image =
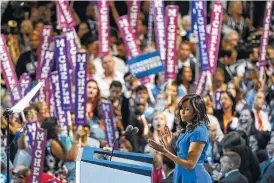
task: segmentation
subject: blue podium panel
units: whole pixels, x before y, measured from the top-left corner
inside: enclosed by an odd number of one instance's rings
[[[153,157],[152,155],[135,153],[124,152],[118,151],[114,151],[111,161],[109,159],[111,152],[100,149],[89,147],[85,147],[79,151],[76,164],[76,182],[79,183],[129,183],[152,183],[152,167]]]

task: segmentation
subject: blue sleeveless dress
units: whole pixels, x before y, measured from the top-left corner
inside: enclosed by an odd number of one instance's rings
[[[183,159],[187,159],[189,147],[191,142],[205,142],[206,144],[198,161],[196,165],[192,170],[188,170],[177,164],[176,165],[173,178],[173,183],[212,183],[210,176],[204,167],[204,160],[206,156],[206,152],[208,147],[209,139],[209,131],[204,123],[202,123],[199,125],[192,131],[191,132],[187,129],[185,133],[181,133],[178,138],[177,143],[176,141],[177,155],[178,157]]]

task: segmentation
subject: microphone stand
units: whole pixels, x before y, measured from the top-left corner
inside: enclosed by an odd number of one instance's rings
[[[10,161],[10,149],[8,145],[10,144],[10,128],[9,130],[10,124],[10,116],[12,113],[13,112],[9,109],[6,109],[3,114],[4,118],[5,117],[7,121],[7,150],[6,148],[7,152],[7,180],[9,183],[10,177],[10,169],[9,171],[10,163],[9,165]]]

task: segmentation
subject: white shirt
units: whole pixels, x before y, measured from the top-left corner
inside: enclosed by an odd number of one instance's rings
[[[114,68],[115,72],[119,72],[123,74],[125,74],[128,70],[128,68],[122,59],[118,58],[119,57],[112,56],[113,60],[114,60],[115,64]],[[104,70],[102,66],[102,59],[100,57],[96,57],[98,58],[95,58],[92,62],[95,68],[96,72],[96,74],[101,74],[105,71]]]
[[[115,80],[118,81],[120,81],[122,84],[124,90],[124,83],[123,74],[119,72],[115,72],[114,76],[112,80],[112,81],[110,81],[106,79],[104,73],[97,73],[95,74],[94,79],[97,81],[99,89],[100,89],[101,95],[103,97],[108,98],[110,94],[109,88],[110,89],[111,82]]]
[[[271,131],[271,125],[268,118],[268,114],[265,112],[261,110],[260,109],[259,114],[262,120],[263,126],[263,131]],[[259,127],[257,113],[256,111],[253,107],[252,111],[254,112],[255,116],[255,126],[258,131],[258,129]]]
[[[235,169],[230,171],[226,173],[225,172],[225,177],[226,177],[230,174],[234,172],[239,171],[238,169]]]

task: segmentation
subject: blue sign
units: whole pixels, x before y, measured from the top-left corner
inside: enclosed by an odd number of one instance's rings
[[[158,51],[154,51],[156,52],[153,52],[141,55],[137,57],[135,57],[127,61],[128,66],[129,64],[129,69],[132,74],[136,77],[138,78],[142,78],[150,75],[159,73],[164,71],[164,67],[160,57],[160,52]]]

